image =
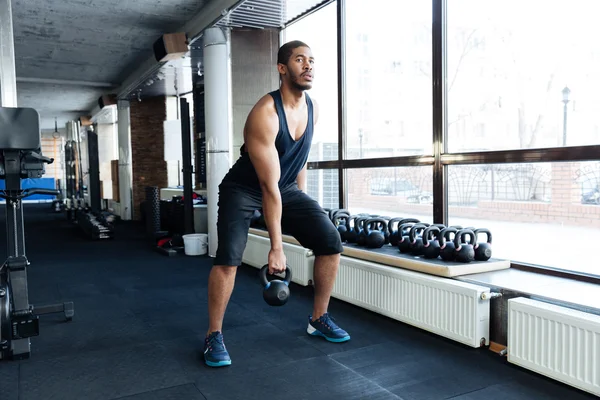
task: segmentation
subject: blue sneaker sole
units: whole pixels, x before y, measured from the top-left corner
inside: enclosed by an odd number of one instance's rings
[[[309,334],[310,336],[314,336],[321,337],[325,338],[327,341],[337,343],[346,342],[346,341],[350,340],[350,335],[345,336],[340,338],[331,338],[326,336],[322,333],[320,331],[316,330],[315,332]]]
[[[213,367],[220,367],[227,366],[231,365],[231,361],[225,361],[213,362],[206,360],[205,361],[205,362],[208,366]]]

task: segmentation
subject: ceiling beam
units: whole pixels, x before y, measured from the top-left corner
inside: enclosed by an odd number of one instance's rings
[[[188,37],[190,45],[201,36],[202,31],[214,25],[231,11],[241,5],[246,0],[212,0],[202,8],[200,12],[181,28],[173,31],[176,32],[185,32]],[[135,70],[123,81],[122,85],[118,88],[117,93],[119,99],[127,98],[136,88],[159,70],[166,63],[157,61],[153,54],[152,57],[141,63],[139,67]]]
[[[100,82],[82,81],[70,80],[52,79],[44,78],[22,77],[17,77],[17,82],[26,83],[50,84],[63,85],[67,85],[85,87],[111,88],[117,88],[119,84],[111,83]]]

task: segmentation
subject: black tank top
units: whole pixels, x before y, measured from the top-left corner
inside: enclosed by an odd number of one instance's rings
[[[279,121],[279,130],[275,140],[275,145],[278,153],[281,172],[279,183],[280,188],[286,187],[296,182],[297,175],[302,169],[307,161],[311,146],[313,135],[313,105],[308,94],[305,94],[308,112],[308,120],[306,129],[301,138],[297,141],[294,140],[289,131],[280,90],[268,93],[273,97]],[[222,182],[230,182],[260,190],[260,185],[256,171],[245,148],[245,143],[241,149],[241,155],[224,178]]]

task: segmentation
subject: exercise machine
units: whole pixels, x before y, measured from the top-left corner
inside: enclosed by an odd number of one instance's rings
[[[0,197],[6,200],[7,259],[0,268],[0,359],[24,359],[30,357],[30,337],[39,336],[39,316],[52,313],[63,313],[68,321],[72,320],[74,313],[74,306],[72,302],[49,305],[37,306],[29,305],[27,279],[27,268],[30,264],[25,253],[25,242],[23,218],[22,199],[35,194],[58,195],[59,191],[50,189],[21,189],[21,179],[38,178],[45,174],[45,164],[51,164],[54,160],[41,155],[41,137],[39,123],[39,115],[36,110],[29,108],[10,108],[0,107],[0,179],[5,179],[5,189],[0,191]]]

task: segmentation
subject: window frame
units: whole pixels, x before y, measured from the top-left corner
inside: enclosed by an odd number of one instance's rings
[[[337,24],[338,100],[338,160],[308,162],[308,169],[337,169],[339,180],[339,206],[344,209],[348,203],[346,177],[347,169],[365,168],[423,166],[433,166],[433,222],[448,224],[448,165],[526,163],[549,162],[600,161],[600,145],[592,145],[535,149],[521,149],[479,152],[448,153],[447,108],[446,65],[447,61],[444,52],[446,45],[447,0],[432,0],[432,83],[433,109],[432,154],[380,158],[346,159],[346,147],[347,117],[345,109],[346,97],[346,66],[345,62],[346,28],[346,0],[328,0],[320,3],[309,12],[283,26],[282,30],[292,23],[333,2],[337,1]],[[596,275],[546,266],[511,261],[511,268],[547,275],[558,276],[576,280],[600,284],[600,275]]]

